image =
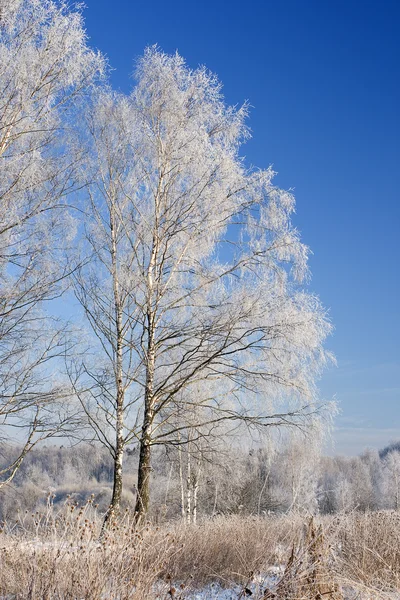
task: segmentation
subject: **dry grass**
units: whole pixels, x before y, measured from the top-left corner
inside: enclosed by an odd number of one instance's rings
[[[400,514],[392,512],[344,515],[316,520],[311,526],[306,518],[295,515],[263,518],[241,517],[221,517],[205,521],[196,526],[185,526],[176,522],[158,528],[149,524],[136,528],[127,513],[100,538],[101,521],[90,500],[83,508],[70,503],[57,513],[50,504],[42,514],[26,515],[17,523],[6,524],[0,536],[0,598],[26,600],[78,600],[148,600],[189,597],[189,589],[203,586],[214,580],[228,587],[235,583],[242,587],[236,596],[244,597],[244,586],[250,587],[258,573],[267,574],[272,567],[286,566],[284,574],[271,591],[253,591],[253,597],[281,600],[341,600],[345,598],[374,598],[379,599],[400,597]]]
[[[343,517],[338,517],[331,526],[332,532],[331,536],[335,538],[338,557],[336,564],[343,581],[356,582],[360,589],[366,589],[375,590],[375,597],[380,598],[383,591],[388,595],[397,593],[400,599],[400,512],[392,511],[380,511],[368,513],[356,513]]]
[[[175,578],[185,581],[193,580],[196,585],[203,585],[211,581],[218,581],[227,585],[233,582],[245,583],[253,573],[264,572],[268,567],[281,565],[287,555],[288,551],[302,527],[303,519],[293,516],[289,518],[282,516],[265,519],[254,517],[230,516],[207,520],[196,526],[184,527],[178,523],[173,529],[175,539],[179,541],[182,551],[175,559],[169,561],[168,569]]]

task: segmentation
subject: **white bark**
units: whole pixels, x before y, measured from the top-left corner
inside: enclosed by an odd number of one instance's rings
[[[199,436],[217,435],[218,426],[244,423],[249,429],[290,425],[302,428],[318,421],[320,409],[315,381],[329,357],[321,345],[331,329],[319,300],[305,291],[303,284],[307,271],[307,250],[289,221],[295,205],[292,195],[272,185],[273,171],[246,171],[239,154],[240,144],[249,136],[244,122],[248,107],[237,110],[224,105],[219,82],[204,69],[190,71],[178,55],[169,56],[150,48],[137,66],[137,84],[129,98],[108,92],[100,94],[89,118],[91,139],[87,148],[89,158],[81,173],[90,183],[91,202],[86,227],[93,261],[80,272],[80,298],[88,306],[87,315],[98,341],[98,348],[108,365],[115,363],[115,328],[111,321],[109,234],[106,215],[110,212],[110,188],[113,192],[113,208],[118,223],[119,275],[124,297],[123,306],[125,401],[125,441],[138,439],[140,446],[138,511],[147,512],[151,446],[175,442],[180,434],[184,439],[189,429]],[[114,398],[104,380],[104,371],[95,367],[90,371],[102,393],[96,395],[97,414],[88,408],[88,416],[101,438],[111,445],[109,428],[115,427]]]
[[[186,521],[189,525],[191,523],[192,513],[192,480],[191,465],[190,442],[188,444],[187,453],[186,476]]]
[[[183,473],[183,464],[182,447],[180,441],[180,437],[178,440],[178,453],[179,475],[180,488],[181,498],[180,507],[181,511],[181,515],[183,522],[185,519],[186,512],[185,503],[185,491]]]
[[[192,519],[193,524],[197,523],[198,499],[199,484],[201,475],[201,469],[202,467],[201,462],[201,458],[197,459],[196,469],[192,477],[193,500]]]

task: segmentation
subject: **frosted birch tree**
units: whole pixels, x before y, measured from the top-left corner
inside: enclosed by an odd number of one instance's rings
[[[114,462],[114,475],[112,499],[106,516],[105,524],[118,513],[122,492],[122,467],[124,452],[127,445],[137,440],[137,405],[142,387],[144,363],[142,355],[140,335],[145,335],[139,324],[143,319],[142,308],[137,298],[139,280],[137,265],[133,199],[138,185],[133,173],[136,158],[131,145],[134,135],[134,116],[127,98],[105,89],[98,92],[97,100],[87,113],[87,137],[76,145],[83,148],[86,142],[86,159],[81,164],[82,186],[89,181],[87,202],[84,209],[85,228],[78,260],[82,265],[73,274],[74,293],[81,304],[97,344],[92,345],[92,356],[88,353],[84,361],[79,358],[71,361],[68,368],[73,388],[82,405],[95,439],[109,449]]]
[[[400,453],[397,451],[390,451],[384,458],[382,462],[384,478],[384,493],[379,495],[385,497],[388,506],[397,511],[400,509]]]
[[[308,248],[302,244],[290,219],[294,209],[294,196],[273,186],[273,170],[248,169],[239,153],[241,144],[250,136],[246,126],[247,106],[230,107],[225,104],[218,79],[204,68],[190,70],[178,54],[170,56],[150,47],[136,65],[136,85],[129,98],[104,92],[91,115],[91,160],[83,169],[91,183],[86,226],[91,262],[80,274],[76,289],[109,367],[93,365],[90,375],[102,392],[95,395],[96,409],[87,413],[96,430],[113,431],[116,471],[121,472],[122,456],[115,449],[136,438],[140,448],[136,512],[140,518],[149,509],[149,484],[151,469],[151,448],[156,444],[169,444],[189,429],[219,424],[254,429],[275,426],[308,427],[322,411],[315,382],[329,357],[322,345],[331,328],[319,299],[305,290]],[[177,418],[184,413],[195,414],[197,422]],[[111,373],[113,388],[104,383]]]
[[[88,48],[80,12],[70,10],[67,3],[48,0],[0,0],[0,421],[2,425],[27,430],[21,454],[9,468],[1,473],[3,483],[10,481],[28,450],[42,437],[47,435],[61,424],[48,417],[60,395],[51,373],[50,361],[64,351],[62,330],[54,320],[49,320],[43,311],[43,303],[58,296],[62,290],[62,282],[70,269],[62,260],[63,246],[72,234],[73,228],[67,208],[67,196],[73,190],[75,166],[67,150],[68,130],[76,119],[78,107],[94,80],[103,70],[103,58]]]

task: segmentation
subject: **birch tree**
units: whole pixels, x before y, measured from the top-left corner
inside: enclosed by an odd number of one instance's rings
[[[400,453],[396,451],[393,451],[388,453],[382,461],[384,474],[386,475],[385,480],[386,487],[385,494],[388,506],[398,511],[400,507]]]
[[[113,377],[112,393],[103,382],[104,366],[92,373],[102,392],[95,397],[102,405],[103,423],[98,405],[94,416],[88,409],[88,420],[115,433],[114,449],[135,438],[140,445],[136,513],[140,519],[149,509],[149,484],[151,469],[151,447],[172,442],[189,429],[220,425],[253,429],[275,426],[307,427],[322,411],[315,382],[329,357],[322,345],[331,328],[319,299],[306,291],[308,248],[302,244],[290,219],[294,209],[294,196],[273,186],[273,171],[247,168],[240,154],[240,146],[250,136],[246,126],[247,106],[230,107],[225,104],[218,79],[204,68],[190,70],[178,54],[170,56],[150,47],[136,65],[136,85],[129,98],[105,92],[91,116],[91,162],[84,167],[91,180],[89,208],[86,213],[92,264],[79,278],[78,293]],[[185,412],[196,415],[197,422],[177,418]],[[116,470],[123,461],[119,454]]]
[[[90,86],[103,69],[103,59],[87,46],[80,13],[69,10],[67,3],[48,0],[0,0],[0,421],[2,425],[27,430],[21,454],[8,470],[1,473],[3,484],[12,478],[24,457],[37,440],[58,428],[53,418],[49,419],[54,400],[60,398],[60,391],[49,374],[51,361],[64,352],[61,328],[43,312],[43,303],[60,295],[69,268],[62,260],[63,246],[73,234],[72,222],[66,207],[68,194],[73,190],[75,166],[67,150],[68,130],[76,117],[78,108]]]
[[[100,90],[96,101],[87,115],[87,138],[78,143],[78,147],[86,146],[86,160],[82,162],[82,185],[90,181],[88,188],[88,200],[84,209],[85,219],[85,231],[80,249],[79,262],[83,265],[72,275],[75,294],[82,306],[96,342],[92,348],[92,359],[87,355],[85,361],[72,360],[69,365],[69,372],[74,391],[80,400],[95,438],[109,450],[114,462],[114,475],[112,499],[106,516],[105,524],[118,513],[122,492],[122,463],[126,446],[137,439],[137,405],[143,379],[143,362],[138,354],[141,347],[139,321],[143,318],[135,296],[139,279],[136,269],[136,242],[134,236],[134,217],[132,199],[135,193],[137,183],[133,173],[135,158],[131,145],[135,126],[132,113],[127,99],[109,90]]]

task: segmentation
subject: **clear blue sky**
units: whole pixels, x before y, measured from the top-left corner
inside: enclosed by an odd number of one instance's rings
[[[335,395],[342,409],[335,434],[336,452],[354,454],[367,446],[378,448],[400,437],[399,214],[399,115],[400,3],[393,1],[251,0],[246,2],[202,1],[86,0],[85,18],[90,43],[106,54],[113,68],[112,81],[114,87],[129,92],[134,58],[141,54],[145,46],[157,43],[166,53],[178,50],[192,68],[203,63],[218,75],[223,84],[227,103],[235,104],[248,99],[253,107],[249,122],[254,137],[243,149],[249,163],[262,167],[272,164],[278,173],[275,183],[285,188],[293,188],[297,199],[295,223],[314,253],[311,262],[313,277],[311,286],[329,309],[336,330],[328,344],[338,358],[338,367],[327,373],[321,382],[322,393],[327,399]]]

